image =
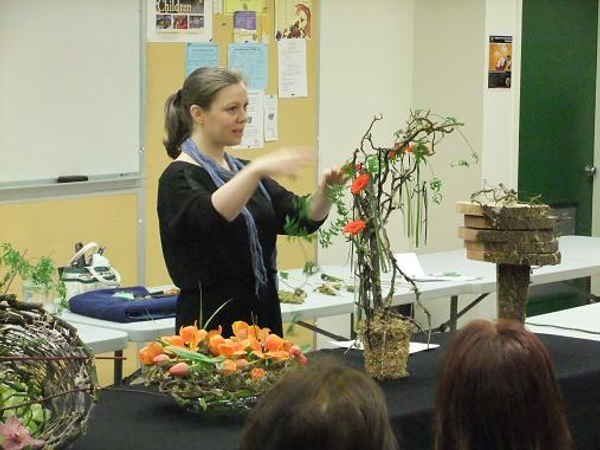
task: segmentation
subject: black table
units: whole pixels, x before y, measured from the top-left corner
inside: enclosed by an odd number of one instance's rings
[[[132,388],[133,392],[104,390],[88,425],[87,434],[76,442],[73,448],[77,450],[120,450],[177,448],[220,449],[236,449],[240,438],[244,418],[209,418],[192,415],[182,410],[169,398],[145,394],[142,388]],[[545,335],[538,335],[550,352],[563,394],[570,427],[578,450],[600,450],[600,342]],[[434,341],[442,344],[442,348],[410,355],[409,364],[410,377],[399,380],[382,382],[381,386],[386,396],[391,420],[402,450],[422,450],[431,448],[432,418],[435,394],[435,384],[438,365],[450,334],[434,335]],[[325,351],[316,353],[328,353],[343,358],[349,366],[362,368],[362,352],[351,351],[345,356],[341,350]]]

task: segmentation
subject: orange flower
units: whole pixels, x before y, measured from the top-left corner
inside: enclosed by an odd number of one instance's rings
[[[219,354],[219,348],[218,350],[219,345],[224,344],[225,342],[225,338],[223,338],[220,334],[216,334],[212,336],[211,336],[209,340],[208,341],[208,346],[210,353],[214,356],[220,355]]]
[[[261,379],[266,375],[266,371],[264,369],[260,368],[254,368],[250,371],[250,375],[252,379],[256,381],[257,380]]]
[[[370,176],[368,173],[364,173],[360,175],[354,180],[354,181],[351,187],[351,192],[353,195],[357,195],[359,193],[367,186],[369,182]]]
[[[232,329],[233,333],[238,339],[243,340],[248,338],[249,332],[249,326],[246,322],[242,321],[235,321],[232,325]]]
[[[346,233],[347,233],[351,236],[355,236],[361,232],[366,227],[366,223],[364,221],[360,220],[353,220],[355,221],[351,221],[344,226],[342,230]]]
[[[184,346],[184,342],[181,336],[175,335],[173,336],[165,336],[161,337],[161,340],[167,344],[171,346],[182,347]]]
[[[281,350],[282,346],[283,348],[284,341],[283,339],[275,334],[270,334],[267,338],[264,344],[265,348],[268,352],[277,351]]]
[[[227,375],[234,373],[237,371],[237,367],[235,362],[229,359],[225,359],[220,363],[217,364],[217,367],[222,374]]]
[[[153,359],[157,356],[161,354],[165,353],[163,348],[157,341],[152,341],[146,346],[141,349],[138,354],[138,359],[145,365],[149,365],[153,364]]]
[[[288,352],[281,350],[277,351],[270,351],[265,353],[264,356],[267,358],[274,359],[280,361],[286,360],[290,358],[290,356]]]

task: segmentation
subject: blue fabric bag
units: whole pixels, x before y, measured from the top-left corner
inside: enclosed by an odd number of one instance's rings
[[[148,290],[141,286],[123,288],[109,288],[90,291],[73,296],[69,301],[70,310],[75,313],[104,320],[119,322],[132,322],[175,317],[176,309],[177,295],[157,295],[151,296]]]

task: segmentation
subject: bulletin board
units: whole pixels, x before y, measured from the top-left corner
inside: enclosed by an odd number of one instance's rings
[[[167,97],[181,87],[185,77],[186,43],[148,42],[146,48],[146,100],[147,134],[145,140],[147,149],[146,158],[146,184],[147,188],[146,219],[147,228],[146,269],[148,284],[161,284],[168,280],[158,237],[158,223],[156,215],[156,194],[160,175],[170,161],[162,145],[164,123],[163,106]],[[283,147],[302,146],[316,153],[317,113],[318,9],[318,1],[314,0],[311,6],[311,38],[306,40],[307,80],[307,97],[278,99],[278,141],[266,142],[264,148],[245,150],[229,150],[233,156],[251,160],[256,157]],[[257,35],[262,36],[264,23],[269,28],[267,49],[268,63],[268,81],[265,94],[278,95],[278,62],[277,41],[275,37],[275,0],[264,0],[265,10],[257,15]],[[227,2],[223,2],[223,14],[214,14],[212,26],[213,41],[218,47],[219,65],[227,66],[227,46],[234,41],[233,15],[225,13]],[[279,253],[279,268],[301,267],[307,258],[313,259],[314,246],[281,237],[278,241]],[[307,167],[297,180],[279,179],[280,183],[298,194],[305,194],[313,191],[316,184],[316,163],[314,167]]]

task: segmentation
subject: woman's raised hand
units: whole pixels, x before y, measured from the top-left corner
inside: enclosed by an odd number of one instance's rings
[[[319,180],[318,187],[321,190],[326,191],[327,187],[333,185],[341,185],[345,184],[349,177],[341,168],[337,167],[332,167],[323,171]]]
[[[305,148],[284,148],[260,157],[252,161],[248,167],[256,171],[261,177],[281,175],[293,179],[297,178],[302,168],[314,163],[315,159],[313,155]]]

